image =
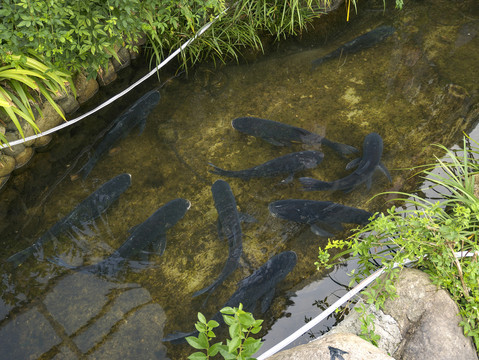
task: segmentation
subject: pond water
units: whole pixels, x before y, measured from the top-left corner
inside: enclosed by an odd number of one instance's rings
[[[98,133],[145,92],[159,85],[154,79],[128,95],[122,105],[115,105],[81,124],[61,133],[50,150],[36,155],[30,167],[10,180],[1,194],[0,309],[0,357],[14,359],[140,358],[145,359],[185,359],[191,351],[187,345],[162,344],[161,337],[174,331],[192,331],[198,310],[211,318],[236,290],[236,284],[278,252],[294,249],[299,259],[295,268],[279,285],[269,311],[256,317],[265,319],[265,350],[318,314],[344,286],[327,284],[327,275],[347,285],[344,269],[337,269],[338,275],[319,272],[314,268],[318,248],[327,240],[313,234],[308,227],[271,217],[267,205],[274,200],[297,198],[332,201],[374,212],[387,207],[385,196],[369,201],[373,195],[386,190],[414,191],[419,181],[408,168],[431,162],[434,155],[441,155],[430,143],[451,146],[462,138],[462,132],[471,130],[478,118],[479,10],[476,2],[423,1],[406,4],[404,11],[382,10],[382,2],[361,5],[358,16],[327,37],[310,34],[288,41],[253,62],[214,67],[207,64],[163,84],[159,103],[149,116],[145,130],[140,136],[136,130],[119,142],[98,163],[85,181],[73,175],[87,159],[87,150]],[[240,267],[214,292],[204,307],[204,297],[192,298],[193,293],[211,283],[220,273],[228,254],[227,243],[218,238],[217,217],[210,186],[220,177],[209,172],[209,162],[226,169],[245,169],[308,146],[277,147],[262,140],[241,134],[231,127],[232,119],[243,116],[254,116],[282,122],[324,135],[329,139],[361,148],[365,135],[377,131],[384,140],[383,162],[392,174],[392,184],[378,171],[370,191],[364,185],[352,192],[302,192],[297,178],[290,184],[281,184],[282,177],[247,180],[224,178],[230,184],[240,211],[254,217],[255,222],[243,223],[243,255]],[[192,204],[184,218],[168,232],[164,255],[150,254],[148,261],[132,260],[113,278],[73,272],[47,261],[53,255],[74,266],[95,263],[111,254],[125,241],[131,228],[147,219],[156,209],[177,197],[188,199]],[[32,243],[104,182],[123,172],[131,174],[132,186],[97,220],[84,229],[74,229],[44,247],[41,255],[14,269],[4,260]],[[327,61],[311,72],[311,62],[351,39],[380,25],[394,26],[397,32],[373,48]],[[346,161],[324,147],[325,159],[318,167],[300,174],[330,181],[347,175]],[[132,67],[122,76],[123,80],[104,90],[95,101],[100,101],[137,76]],[[318,329],[298,340],[304,342],[323,331]],[[347,237],[347,230],[335,238]],[[331,319],[324,330],[335,322]]]

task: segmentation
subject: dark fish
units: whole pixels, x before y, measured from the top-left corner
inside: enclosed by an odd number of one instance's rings
[[[134,103],[130,108],[117,118],[115,119],[112,127],[105,135],[97,147],[94,153],[87,163],[79,171],[84,179],[85,179],[99,160],[103,154],[111,148],[115,142],[124,137],[136,126],[140,126],[140,134],[141,134],[146,124],[146,119],[149,114],[157,105],[161,97],[158,90],[151,90]]]
[[[268,309],[274,296],[275,289],[276,285],[286,277],[292,270],[296,264],[297,260],[296,252],[291,251],[286,251],[274,256],[249,276],[239,282],[236,290],[223,307],[238,307],[241,302],[245,311],[252,312],[255,310],[258,301],[261,300],[260,309],[262,314]],[[187,336],[198,335],[197,330],[189,333],[179,332],[172,333],[163,339],[163,341],[170,341],[174,343],[181,343]],[[222,313],[218,312],[213,317],[214,320],[221,324],[223,321]]]
[[[232,171],[224,170],[210,163],[210,164],[214,169],[209,171],[212,173],[224,176],[241,178],[247,180],[251,178],[268,177],[272,177],[284,174],[289,174],[288,180],[292,180],[294,173],[307,169],[310,169],[315,167],[321,163],[324,157],[324,153],[317,151],[302,151],[300,152],[292,153],[272,160],[252,168],[236,171]]]
[[[351,146],[339,143],[333,142],[320,135],[313,133],[301,128],[296,127],[270,120],[253,117],[241,117],[233,120],[232,125],[235,129],[246,134],[261,138],[270,143],[277,146],[289,146],[295,143],[301,143],[309,145],[323,144],[331,148],[342,155],[347,155],[358,152],[356,148]]]
[[[342,355],[347,354],[349,353],[347,352],[342,350],[331,346],[328,346],[328,348],[330,352],[330,360],[344,360],[344,359]]]
[[[315,68],[328,60],[342,56],[344,54],[350,54],[358,52],[371,47],[384,40],[390,36],[395,32],[395,28],[390,26],[380,26],[364,34],[341,46],[335,50],[320,58],[312,61],[312,67],[313,71]]]
[[[242,252],[242,233],[238,211],[234,195],[228,183],[222,180],[217,180],[212,186],[211,190],[218,215],[219,228],[223,236],[227,239],[229,248],[229,254],[221,273],[217,279],[210,285],[194,293],[193,298],[207,292],[212,292],[237,268]]]
[[[161,207],[146,220],[142,223],[133,228],[131,234],[125,242],[114,252],[107,258],[96,264],[85,266],[73,267],[56,258],[49,259],[51,262],[74,270],[112,276],[120,270],[122,263],[126,260],[142,253],[150,246],[162,256],[166,246],[166,232],[182,219],[191,205],[189,201],[178,197]]]
[[[334,235],[323,228],[330,228],[337,231],[343,230],[341,223],[353,223],[363,225],[369,223],[369,219],[373,214],[367,211],[327,201],[321,201],[297,199],[291,199],[287,200],[281,200],[270,203],[268,207],[272,215],[283,219],[310,225],[313,233],[320,236],[330,237]]]
[[[38,238],[34,244],[23,250],[11,256],[6,260],[17,266],[21,265],[29,256],[40,250],[45,243],[55,238],[61,233],[73,227],[79,227],[99,217],[103,212],[107,210],[110,205],[117,200],[122,193],[131,185],[131,176],[128,174],[121,174],[105,183],[73,209],[69,214],[64,217],[55,224],[39,238]]]
[[[370,133],[365,138],[363,144],[363,153],[361,158],[358,158],[352,161],[347,165],[346,169],[350,169],[357,166],[357,169],[351,174],[341,179],[331,182],[327,182],[305,177],[299,179],[303,186],[303,189],[307,191],[322,190],[341,190],[346,193],[351,191],[360,184],[366,182],[368,189],[371,189],[372,177],[375,170],[379,169],[383,172],[390,182],[392,182],[391,176],[386,168],[381,162],[381,158],[383,150],[383,142],[381,136],[376,133]]]

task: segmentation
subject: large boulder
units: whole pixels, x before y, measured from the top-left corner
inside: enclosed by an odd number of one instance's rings
[[[458,326],[461,320],[458,307],[445,290],[437,288],[431,281],[426,273],[415,269],[402,269],[395,284],[398,297],[385,302],[384,311],[376,310],[374,306],[369,307],[366,314],[373,314],[377,318],[374,322],[375,333],[382,337],[377,344],[380,348],[393,355],[395,359],[408,360],[430,359],[441,360],[451,359],[464,360],[478,359],[471,338],[464,336],[462,327]],[[351,311],[350,315],[331,331],[331,333],[348,333],[359,334],[361,326],[358,311]]]

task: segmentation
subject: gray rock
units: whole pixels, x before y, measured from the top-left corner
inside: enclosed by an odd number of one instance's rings
[[[378,342],[378,346],[389,354],[393,354],[398,348],[402,338],[398,322],[391,316],[386,314],[382,310],[376,310],[375,305],[370,305],[367,309],[368,314],[372,313],[375,317],[374,324],[375,329],[374,332],[381,337]],[[360,314],[356,311],[351,311],[347,317],[336,326],[331,329],[329,333],[350,333],[358,335],[361,333],[361,329]],[[360,305],[357,303],[356,307]]]
[[[26,145],[22,144],[18,144],[11,147],[9,147],[2,149],[2,152],[6,155],[13,157],[17,156],[19,154],[24,151]],[[12,132],[8,131],[9,132],[6,132],[5,136],[8,142],[12,142],[21,138],[20,134],[16,131]]]
[[[328,334],[319,339],[304,345],[297,346],[297,347],[280,352],[268,358],[270,360],[330,360],[332,359],[341,360],[341,358],[349,360],[394,360],[383,351],[359,337],[353,334],[347,333]],[[342,354],[342,357],[337,356],[333,358],[332,354],[335,350],[335,348],[338,354]]]
[[[400,274],[395,286],[397,290],[398,298],[386,301],[384,311],[394,317],[398,322],[401,330],[402,340],[399,350],[394,353],[394,358],[403,360],[424,359],[447,360],[445,359],[466,360],[478,359],[471,338],[464,336],[462,327],[458,326],[461,320],[457,306],[446,291],[438,288],[431,282],[427,274],[415,269],[405,269]]]

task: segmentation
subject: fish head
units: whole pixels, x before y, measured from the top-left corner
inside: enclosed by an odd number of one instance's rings
[[[369,134],[365,137],[363,144],[363,152],[367,152],[369,148],[370,149],[372,148],[379,149],[382,153],[383,146],[383,142],[382,137],[378,134],[374,132]]]
[[[292,271],[295,266],[297,262],[297,254],[293,251],[286,251],[272,257],[268,261],[270,264],[269,269],[272,274],[274,274],[274,282],[277,283],[281,281]]]

